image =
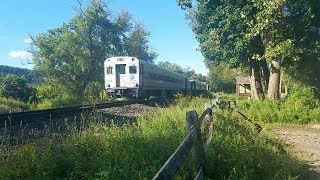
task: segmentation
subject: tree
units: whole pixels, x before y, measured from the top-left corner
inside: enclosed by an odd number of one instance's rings
[[[185,73],[183,67],[178,64],[169,62],[170,61],[160,61],[159,63],[158,61],[158,66],[162,67],[169,70],[180,74],[185,75]]]
[[[158,61],[158,66],[162,67],[171,71],[178,73],[182,75],[184,75],[192,79],[196,79],[203,82],[206,82],[206,76],[205,76],[201,74],[197,74],[194,70],[189,67],[188,68],[184,68],[178,64],[169,62],[167,61],[160,61],[159,63]]]
[[[0,78],[0,96],[7,98],[19,99],[25,102],[29,101],[30,98],[34,96],[35,96],[35,90],[27,84],[26,78],[10,74]]]
[[[34,43],[34,49],[33,53],[34,57],[35,69],[43,74],[45,83],[55,88],[58,93],[65,94],[81,101],[87,87],[90,86],[90,82],[98,82],[103,90],[103,64],[105,59],[112,56],[129,55],[152,62],[156,55],[149,47],[147,38],[148,34],[146,30],[139,24],[135,24],[132,17],[126,12],[120,12],[114,17],[107,9],[107,5],[101,1],[91,1],[90,5],[84,8],[81,4],[76,16],[67,23],[63,23],[61,27],[49,30],[45,33],[38,34],[32,38]]]
[[[208,76],[208,81],[210,88],[211,89],[216,92],[223,92],[230,93],[234,93],[236,89],[235,88],[235,77],[244,73],[242,69],[240,68],[230,68],[230,66],[226,63],[222,63],[214,65],[210,68],[210,70]]]
[[[261,78],[268,82],[267,90],[268,88],[267,96],[271,99],[275,99],[279,97],[279,88],[281,65],[300,60],[303,61],[302,57],[309,56],[319,58],[319,52],[320,33],[319,35],[320,6],[317,0],[309,0],[305,1],[299,0],[263,0],[249,1],[245,0],[235,1],[230,0],[222,1],[208,0],[210,1],[203,1],[199,0],[193,9],[191,14],[193,30],[197,38],[200,43],[201,51],[204,56],[207,67],[216,62],[226,62],[232,66],[237,66],[241,65],[249,67],[250,73],[252,78],[251,85],[254,92],[256,84],[262,86]],[[191,8],[192,4],[190,0],[179,0],[178,3],[182,8]],[[266,62],[270,63],[270,69],[267,69]],[[265,76],[269,74],[269,78]]]

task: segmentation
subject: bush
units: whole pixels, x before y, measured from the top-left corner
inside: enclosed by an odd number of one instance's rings
[[[39,102],[37,108],[40,109],[46,109],[62,107],[70,106],[74,106],[81,105],[81,99],[72,95],[66,94],[68,93],[63,92],[55,87],[54,87],[51,85],[46,84],[42,84],[37,87],[37,98]]]
[[[240,110],[245,112],[243,113],[251,119],[257,121],[262,121],[267,123],[278,122],[279,120],[280,106],[280,101],[271,101],[266,99],[258,101],[257,100],[249,99],[248,100],[244,100],[240,102]]]
[[[20,101],[21,100],[9,99],[0,97],[0,112],[3,113],[14,112],[18,112],[27,111],[32,109],[33,105]]]
[[[320,123],[320,102],[317,96],[315,89],[311,87],[305,86],[300,86],[291,90],[291,91],[286,99],[277,101],[263,100],[258,101],[254,100],[245,100],[241,101],[239,106],[241,111],[242,111],[251,119],[258,121],[269,122],[292,123],[300,124],[315,123]]]
[[[296,123],[301,124],[306,124],[312,122],[320,122],[320,102],[318,98],[317,100],[316,92],[314,88],[306,86],[300,86],[292,90],[286,100],[280,105],[281,111],[279,121],[284,122]]]
[[[32,99],[33,99],[35,95],[35,91],[32,87],[28,85],[26,79],[23,77],[22,77],[15,75],[9,74],[1,78],[0,83],[0,96],[5,97],[3,98],[17,99],[22,101],[27,102]]]
[[[91,104],[104,102],[109,101],[111,100],[107,94],[105,90],[101,90],[103,89],[103,85],[101,83],[97,82],[90,82],[86,87],[84,92],[83,103],[84,104]]]

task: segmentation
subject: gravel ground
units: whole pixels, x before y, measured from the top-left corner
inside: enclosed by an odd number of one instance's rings
[[[315,126],[299,127],[281,127],[273,128],[272,130],[281,141],[285,144],[291,147],[293,147],[293,154],[298,157],[305,161],[309,167],[309,169],[314,176],[315,179],[320,179],[320,125],[313,125]]]
[[[114,107],[97,110],[99,111],[97,112],[111,114],[117,116],[136,117],[140,117],[144,115],[150,115],[156,112],[159,108],[159,107],[150,106],[141,104],[130,104],[132,105],[127,105],[119,107]]]

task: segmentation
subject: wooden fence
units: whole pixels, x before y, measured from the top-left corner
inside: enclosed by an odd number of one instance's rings
[[[178,173],[181,169],[190,151],[192,156],[193,166],[193,171],[195,175],[194,179],[203,179],[204,175],[206,171],[205,166],[204,167],[207,154],[208,147],[210,143],[212,138],[213,128],[213,119],[212,108],[219,108],[220,96],[218,96],[210,103],[205,103],[205,110],[199,117],[195,110],[187,112],[186,117],[187,135],[179,146],[175,151],[165,163],[153,178],[154,180],[163,179],[173,179]],[[204,118],[206,122],[205,125],[206,142],[207,143],[203,144],[203,140],[201,134],[201,126]]]

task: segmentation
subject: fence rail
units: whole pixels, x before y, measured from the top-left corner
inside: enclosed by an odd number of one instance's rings
[[[194,179],[203,179],[204,175],[206,171],[205,166],[205,161],[207,154],[208,147],[212,139],[213,127],[213,108],[218,108],[221,96],[217,96],[211,103],[206,103],[204,112],[199,116],[195,110],[187,112],[186,115],[186,125],[188,133],[179,146],[160,169],[153,178],[153,180],[164,179],[173,179],[178,173],[181,169],[184,163],[187,158],[190,151],[192,156],[193,166],[193,171],[195,175]],[[201,135],[201,126],[204,119],[206,123],[205,132],[207,133],[205,146]]]

